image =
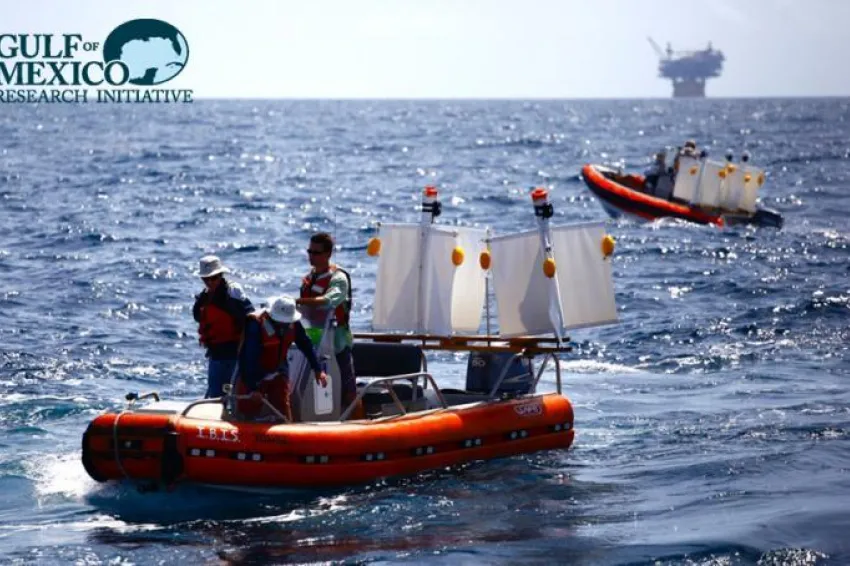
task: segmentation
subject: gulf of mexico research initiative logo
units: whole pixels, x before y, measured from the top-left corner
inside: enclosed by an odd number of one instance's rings
[[[107,37],[103,46],[103,58],[106,63],[121,61],[128,67],[130,84],[147,86],[163,84],[178,75],[184,68],[188,59],[189,49],[185,36],[175,27],[164,21],[153,19],[139,19],[126,22],[113,30]]]
[[[85,40],[81,34],[0,34],[0,103],[67,103],[94,102],[153,103],[193,102],[193,90],[157,88],[178,76],[186,67],[189,56],[188,40],[179,29],[167,22],[155,19],[135,19],[123,23],[110,32],[103,42]]]

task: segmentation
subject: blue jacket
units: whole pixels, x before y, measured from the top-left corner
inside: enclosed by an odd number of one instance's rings
[[[260,358],[262,354],[263,342],[260,322],[253,318],[247,318],[243,343],[239,358],[240,373],[242,381],[249,391],[254,391],[265,376],[260,365]],[[313,345],[301,323],[295,321],[294,325],[295,333],[294,344],[305,356],[312,370],[317,374],[322,370],[313,348]],[[280,325],[280,333],[286,332],[288,325]],[[287,374],[288,368],[284,367],[280,370]]]

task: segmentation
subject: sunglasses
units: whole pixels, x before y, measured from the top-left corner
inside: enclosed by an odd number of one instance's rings
[[[221,277],[221,275],[213,275],[215,276],[205,277],[201,277],[202,281],[207,282],[213,282],[219,280]]]
[[[323,254],[328,252],[325,250],[319,250],[309,249],[309,248],[306,250],[309,255],[318,255]]]

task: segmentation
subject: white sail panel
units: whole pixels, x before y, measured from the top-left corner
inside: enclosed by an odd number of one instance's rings
[[[693,200],[695,194],[701,167],[701,162],[695,158],[688,156],[681,156],[679,163],[679,169],[677,174],[673,191],[673,197],[689,202]]]
[[[425,260],[423,264],[421,294],[422,309],[417,319],[419,323],[417,330],[421,332],[437,335],[452,335],[451,319],[452,295],[456,269],[452,262],[452,251],[455,246],[455,237],[453,233],[434,226],[426,226],[426,244],[424,248]]]
[[[735,165],[727,166],[725,184],[726,190],[723,192],[720,207],[726,210],[732,211],[736,211],[740,209],[744,198],[745,171],[742,167]]]
[[[379,257],[372,325],[374,330],[384,331],[397,330],[415,331],[419,323],[418,279],[419,275],[420,243],[420,227],[416,225],[382,224],[379,230],[381,248]]]
[[[706,161],[703,165],[699,182],[694,199],[690,202],[704,206],[711,207],[718,207],[720,203],[722,191],[724,190],[724,179],[720,176],[720,171],[725,170],[725,163]]]
[[[535,231],[492,237],[490,243],[492,259],[491,272],[496,300],[500,335],[507,337],[511,336],[545,334],[554,332],[549,313],[549,302],[548,281],[542,271],[543,254],[541,250],[539,233]]]
[[[610,260],[605,258],[602,252],[602,241],[605,235],[604,224],[600,222],[595,222],[553,227],[551,231],[553,252],[557,267],[556,271],[560,292],[563,317],[566,329],[587,327],[613,323],[617,321],[615,297]]]
[[[744,176],[744,193],[739,207],[753,214],[756,210],[756,201],[759,189],[764,180],[764,170],[753,167],[747,167]]]
[[[457,332],[477,332],[480,326],[485,296],[484,273],[477,264],[478,253],[484,248],[486,231],[433,225],[422,226],[418,225],[383,224],[378,232],[381,242],[372,325],[375,331],[421,332],[436,335],[450,335]],[[465,262],[455,267],[451,254],[458,245],[464,248]]]
[[[551,227],[552,251],[556,264],[556,277],[560,291],[560,304],[565,326],[562,330],[614,323],[617,319],[615,297],[610,262],[604,258],[601,247],[605,235],[604,223],[596,222]],[[500,335],[507,337],[522,335],[549,334],[555,330],[549,311],[550,301],[549,288],[553,281],[546,278],[542,269],[543,255],[538,232],[525,232],[517,234],[495,237],[491,239],[492,261],[491,269],[496,296]]]
[[[486,249],[486,243],[487,231],[482,229],[464,228],[457,228],[456,245],[460,246],[465,252],[465,261],[456,268],[453,289],[452,287],[451,325],[454,332],[462,332],[475,333],[479,331],[486,297],[486,273],[479,265],[479,254]]]

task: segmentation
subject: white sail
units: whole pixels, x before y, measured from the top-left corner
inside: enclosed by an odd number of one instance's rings
[[[563,313],[566,328],[579,328],[609,324],[617,321],[615,297],[610,259],[606,259],[602,252],[602,241],[605,236],[604,224],[600,222],[561,226],[552,228],[553,244],[557,266],[556,277],[559,283]]]
[[[556,277],[560,294],[561,313],[564,326],[561,331],[616,322],[616,308],[610,262],[604,258],[601,247],[605,223],[595,222],[551,227],[552,254],[556,264]],[[544,256],[538,232],[530,231],[491,238],[492,263],[491,270],[496,297],[500,334],[505,337],[554,333],[555,329],[549,312],[550,304],[549,290],[551,282],[542,271]]]
[[[420,237],[420,227],[416,225],[398,225],[382,224],[379,233],[381,244],[378,266],[372,325],[375,330],[410,329],[410,325],[414,325],[413,331],[419,325],[418,276]]]
[[[419,275],[422,283],[418,300],[421,309],[418,315],[418,324],[400,330],[411,330],[438,335],[452,335],[451,320],[452,290],[455,268],[451,261],[451,254],[456,242],[453,233],[443,231],[437,226],[427,225],[422,227],[423,240],[428,244],[420,250],[422,269]]]
[[[499,332],[503,337],[552,333],[553,329],[549,313],[550,301],[548,291],[548,283],[541,268],[544,257],[540,244],[538,230],[493,237],[490,242],[492,260],[490,269],[492,276],[498,316]]]
[[[724,182],[724,190],[720,192],[721,196],[719,206],[725,210],[734,211],[742,210],[753,214],[756,210],[756,201],[760,184],[764,178],[764,174],[762,170],[737,164],[727,164]]]
[[[733,211],[741,210],[745,195],[745,170],[741,167],[737,165],[728,165],[726,171],[726,176],[725,183],[726,189],[723,193],[720,207],[726,210]]]
[[[759,189],[763,183],[765,178],[763,170],[755,167],[747,167],[744,172],[744,187],[743,196],[740,202],[740,208],[754,214],[756,210],[756,201]]]
[[[704,161],[699,179],[699,183],[692,203],[709,207],[717,207],[720,205],[722,194],[725,189],[724,179],[721,175],[720,172],[725,170],[727,164],[713,161]]]
[[[457,332],[475,332],[479,329],[485,296],[485,275],[477,263],[478,252],[484,247],[485,231],[425,224],[420,225],[384,224],[380,226],[379,237],[381,242],[372,325],[375,331],[397,331],[427,333],[437,335],[450,335]],[[465,259],[461,265],[455,266],[452,260],[452,252],[458,245],[464,249]]]
[[[687,156],[681,156],[679,163],[679,169],[677,174],[673,191],[673,197],[689,202],[694,198],[699,178],[699,173],[702,165],[700,161],[693,157]]]
[[[486,249],[487,229],[456,228],[456,243],[465,251],[465,260],[461,265],[455,268],[455,273],[452,289],[451,324],[454,332],[471,333],[477,333],[480,328],[483,310],[486,298],[486,273],[479,265],[479,255]]]

